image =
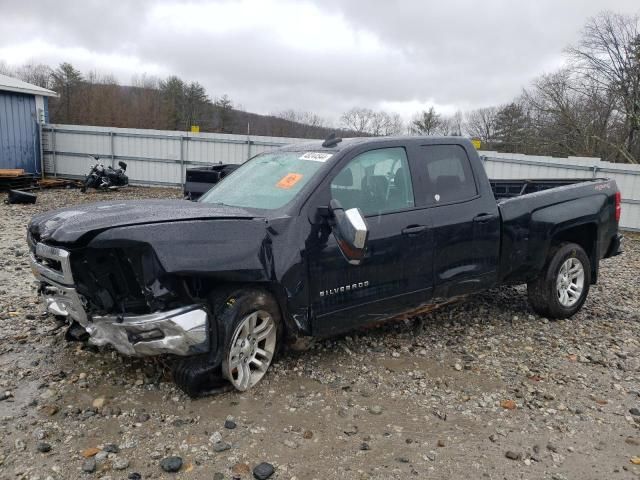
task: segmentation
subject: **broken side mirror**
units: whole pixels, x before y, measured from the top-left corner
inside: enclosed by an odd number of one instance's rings
[[[359,265],[364,256],[366,250],[368,234],[368,229],[364,217],[358,208],[352,208],[345,211],[339,201],[333,199],[330,203],[330,223],[333,234],[343,255],[348,262],[353,265]]]

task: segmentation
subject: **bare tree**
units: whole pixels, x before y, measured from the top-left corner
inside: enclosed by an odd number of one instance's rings
[[[461,111],[457,111],[457,112],[450,116],[444,117],[440,117],[440,124],[434,129],[434,133],[439,135],[448,136],[462,136],[463,120],[463,115]]]
[[[300,111],[295,113],[293,121],[313,128],[321,127],[325,126],[326,122],[323,118],[316,114],[312,112],[306,111]]]
[[[341,115],[341,122],[344,127],[345,128],[354,132],[359,136],[363,136],[371,133],[376,113],[371,109],[359,107],[355,107]]]
[[[536,80],[531,88],[525,91],[523,98],[528,104],[532,129],[536,139],[537,147],[543,153],[553,155],[563,154],[597,156],[614,161],[620,154],[619,149],[624,143],[624,136],[619,133],[619,125],[624,122],[616,112],[616,101],[608,89],[603,88],[600,84],[566,69],[563,69],[555,73],[543,76]]]
[[[290,110],[286,110],[276,113],[274,113],[273,116],[287,121],[290,122],[296,122],[296,123],[300,121],[300,112],[297,111],[292,109],[288,109]]]
[[[370,133],[374,136],[381,136],[386,135],[390,125],[391,119],[390,115],[383,111],[375,112],[371,115],[370,126]]]
[[[13,70],[4,60],[0,60],[0,74],[4,75],[11,76],[14,74]]]
[[[389,115],[389,119],[385,126],[384,133],[385,136],[394,136],[403,134],[405,127],[405,125],[401,117],[398,113],[393,113]]]
[[[52,69],[48,66],[43,64],[27,64],[16,69],[15,74],[18,78],[26,82],[48,89],[52,87],[53,73]]]
[[[590,19],[584,29],[581,41],[567,50],[573,62],[573,66],[580,74],[611,92],[617,99],[619,108],[624,118],[624,127],[626,131],[624,144],[618,146],[621,155],[629,162],[640,155],[640,83],[640,17],[617,14],[610,12],[604,12]]]
[[[298,111],[290,109],[273,114],[273,116],[279,119],[285,120],[285,122],[281,122],[279,130],[282,135],[293,137],[312,138],[314,134],[317,135],[318,130],[325,128],[326,122],[323,118],[313,112],[305,111]]]
[[[468,136],[480,139],[484,145],[491,145],[493,142],[495,134],[496,124],[497,107],[485,107],[468,112],[464,125],[464,130]]]
[[[160,80],[157,77],[148,75],[145,73],[141,75],[134,75],[131,80],[131,86],[137,88],[155,89],[159,89]]]

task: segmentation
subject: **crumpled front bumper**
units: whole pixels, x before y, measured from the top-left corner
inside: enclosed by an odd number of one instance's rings
[[[72,276],[53,271],[39,260],[37,250],[35,255],[31,254],[31,265],[33,273],[41,283],[40,294],[47,311],[57,316],[67,317],[78,322],[90,334],[89,342],[97,346],[111,345],[122,354],[132,356],[147,356],[163,354],[171,354],[183,356],[205,353],[209,350],[208,327],[208,312],[203,306],[198,304],[179,307],[171,310],[138,315],[120,315],[88,316],[85,309],[86,301],[72,285],[65,285],[57,280],[72,280]],[[50,249],[45,252],[46,258],[57,260],[60,249]],[[66,273],[64,261],[62,271]]]
[[[208,352],[207,318],[207,311],[197,305],[191,305],[167,311],[141,315],[123,316],[93,316],[91,321],[84,325],[85,329],[89,334],[91,343],[100,346],[109,344],[125,355],[138,356],[144,356],[162,354],[172,354],[184,356]]]
[[[140,315],[121,315],[93,316],[89,319],[82,306],[81,298],[73,288],[44,284],[41,295],[48,312],[55,315],[69,317],[79,323],[89,334],[89,343],[99,346],[110,345],[122,354],[132,356],[149,356],[163,354],[173,354],[183,356],[205,353],[209,350],[208,333],[208,312],[199,305],[191,305],[169,310]]]

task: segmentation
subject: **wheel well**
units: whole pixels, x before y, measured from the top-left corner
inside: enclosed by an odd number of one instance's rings
[[[286,335],[296,333],[297,329],[287,308],[287,302],[285,293],[279,289],[275,284],[266,282],[225,281],[215,280],[210,278],[199,276],[184,276],[185,286],[191,298],[196,298],[202,301],[207,301],[216,293],[224,297],[239,289],[246,288],[260,288],[272,295],[279,307],[283,325],[283,330]]]
[[[569,228],[561,231],[555,234],[552,239],[551,245],[556,245],[565,242],[569,242],[578,244],[583,248],[589,259],[591,264],[591,274],[592,284],[597,282],[598,264],[596,250],[597,228],[595,224],[590,223]]]

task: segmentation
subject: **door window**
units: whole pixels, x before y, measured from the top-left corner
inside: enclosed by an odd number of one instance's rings
[[[397,147],[368,151],[357,156],[348,163],[336,176],[331,183],[331,196],[342,204],[344,209],[359,208],[364,215],[374,215],[409,208],[415,205],[410,173],[406,153],[403,147]]]
[[[476,196],[477,190],[469,160],[463,148],[457,145],[431,145],[422,147],[423,161],[426,166],[428,178],[430,184],[429,199],[430,203],[445,203],[468,200]]]

